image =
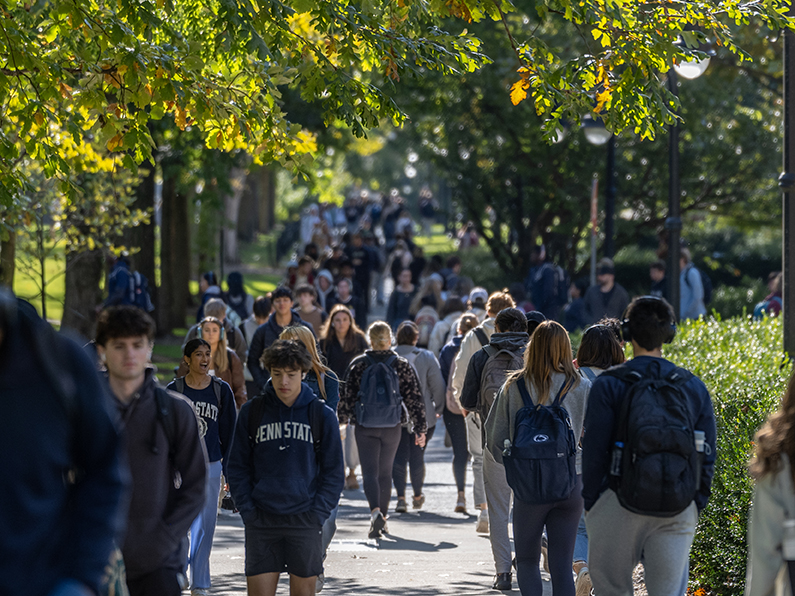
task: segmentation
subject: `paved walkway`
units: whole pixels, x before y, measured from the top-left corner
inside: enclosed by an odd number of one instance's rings
[[[490,588],[494,571],[488,537],[475,532],[476,515],[454,514],[456,491],[451,467],[452,451],[444,446],[441,424],[427,451],[427,481],[425,487],[426,503],[421,511],[402,514],[392,513],[388,522],[390,534],[379,541],[368,540],[369,513],[363,490],[344,491],[337,523],[338,529],[326,560],[326,583],[322,595],[405,595],[428,596],[442,594],[469,596],[500,593]],[[213,594],[242,594],[246,591],[243,571],[243,527],[238,515],[225,515],[220,516],[212,554]],[[542,571],[546,596],[552,593],[548,575]],[[286,574],[278,594],[288,594]],[[471,505],[471,476],[466,492]],[[520,594],[514,578],[514,590],[504,594]]]

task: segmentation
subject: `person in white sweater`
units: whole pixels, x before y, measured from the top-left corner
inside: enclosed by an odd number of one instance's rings
[[[452,389],[455,402],[460,408],[460,398],[468,366],[472,356],[484,346],[488,344],[491,336],[495,332],[494,318],[502,309],[515,307],[515,303],[507,291],[494,292],[488,299],[486,306],[488,317],[479,326],[467,333],[462,342],[461,347],[455,359],[455,367],[452,378]],[[479,414],[475,412],[469,412],[465,419],[467,430],[468,449],[473,461],[472,465],[473,477],[473,492],[475,504],[475,508],[480,510],[476,529],[477,533],[489,533],[488,513],[482,469],[483,463],[483,422]]]
[[[756,481],[748,531],[748,544],[749,552],[745,596],[792,596],[788,567],[795,568],[795,548],[788,548],[785,544],[785,522],[795,523],[795,487],[793,483],[792,461],[795,457],[795,376],[792,377],[783,399],[782,405],[758,432],[755,439],[756,451],[750,465],[750,470]]]

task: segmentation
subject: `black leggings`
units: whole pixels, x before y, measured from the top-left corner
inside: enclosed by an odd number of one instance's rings
[[[517,580],[522,596],[542,596],[543,586],[539,568],[543,529],[546,524],[548,543],[548,563],[554,596],[574,596],[575,592],[572,570],[572,561],[577,531],[583,505],[581,476],[578,475],[576,485],[569,499],[550,504],[536,505],[527,503],[514,498],[513,527],[517,569]]]
[[[364,491],[371,511],[377,508],[385,515],[387,514],[392,490],[392,480],[391,476],[395,457],[401,438],[402,425],[398,424],[394,427],[388,428],[368,428],[357,426],[355,432],[362,474]]]
[[[425,477],[424,448],[415,444],[416,435],[403,428],[400,443],[394,461],[392,469],[392,477],[398,498],[405,498],[407,464],[410,468],[411,483],[415,497],[421,496]],[[436,426],[428,429],[426,433],[426,447],[433,436]]]
[[[465,490],[466,478],[466,471],[469,459],[469,455],[467,447],[467,432],[465,420],[463,415],[455,414],[445,407],[443,414],[444,424],[452,444],[453,454],[453,471],[458,492],[462,492]]]

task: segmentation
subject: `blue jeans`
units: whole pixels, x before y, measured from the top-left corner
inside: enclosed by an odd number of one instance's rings
[[[585,517],[584,512],[581,515],[577,531],[573,558],[573,562],[583,561],[587,563],[588,559],[588,536],[585,523]]]
[[[190,548],[189,552],[190,582],[191,589],[200,588],[208,589],[211,585],[210,570],[209,563],[217,517],[218,499],[220,488],[220,481],[222,473],[222,465],[221,461],[209,463],[206,487],[206,499],[204,507],[192,524],[190,530]]]

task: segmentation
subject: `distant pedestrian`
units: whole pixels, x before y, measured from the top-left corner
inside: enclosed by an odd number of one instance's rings
[[[453,471],[457,489],[457,499],[454,511],[458,513],[467,513],[465,492],[466,480],[466,471],[470,457],[467,447],[467,429],[462,409],[453,397],[452,378],[455,367],[455,359],[465,334],[478,325],[477,318],[472,314],[464,314],[456,323],[455,334],[447,344],[442,348],[439,360],[441,372],[446,382],[446,403],[443,415],[445,428],[449,436],[453,451]]]
[[[433,328],[428,346],[428,349],[435,355],[440,355],[441,350],[452,338],[456,333],[456,323],[464,313],[464,306],[459,297],[451,297],[445,301],[439,313],[440,319]]]
[[[782,285],[782,272],[772,272],[768,277],[767,285],[770,292],[763,301],[759,303],[755,306],[753,315],[755,319],[759,319],[765,315],[773,317],[780,315],[783,306]]]
[[[204,305],[204,314],[202,320],[208,317],[213,317],[221,322],[224,332],[224,337],[228,347],[234,351],[242,362],[245,360],[248,347],[247,340],[241,329],[232,322],[226,315],[230,310],[224,302],[219,298],[212,298]],[[198,323],[190,328],[183,341],[182,348],[187,344],[187,342],[200,336],[201,319]]]
[[[283,285],[272,292],[271,299],[274,310],[267,322],[259,327],[255,333],[248,351],[247,361],[249,370],[254,378],[254,382],[259,391],[264,388],[269,376],[267,371],[262,369],[261,357],[263,353],[279,336],[285,327],[300,324],[310,326],[300,318],[296,311],[292,310],[293,300],[293,294],[291,290]]]
[[[711,399],[703,382],[689,372],[662,358],[662,345],[672,341],[676,332],[674,312],[668,303],[656,297],[645,296],[634,299],[628,308],[622,326],[624,338],[632,343],[634,358],[625,364],[609,369],[597,378],[590,393],[583,442],[583,495],[589,541],[588,564],[595,594],[632,594],[633,588],[632,569],[643,559],[646,585],[650,594],[684,594],[687,590],[689,555],[699,512],[707,505],[714,471],[716,429]],[[640,428],[656,429],[637,433]]]
[[[793,574],[795,555],[791,544],[787,544],[787,533],[792,531],[792,525],[795,518],[795,484],[793,480],[793,467],[795,460],[795,378],[790,380],[779,409],[769,417],[754,439],[755,451],[750,467],[751,473],[755,480],[754,493],[748,528],[748,556],[747,577],[745,596],[792,596],[791,587],[795,581]]]
[[[325,312],[329,313],[333,305],[334,287],[334,277],[328,269],[321,269],[315,279],[315,287],[317,294],[318,303]]]
[[[525,282],[525,287],[532,297],[534,309],[543,313],[548,319],[555,320],[559,318],[561,308],[567,303],[568,277],[563,270],[548,260],[545,246],[541,244],[534,247],[531,254],[531,267]]]
[[[681,249],[680,267],[681,271],[680,276],[680,320],[697,319],[701,316],[706,316],[707,312],[705,304],[705,289],[702,280],[701,274],[696,267],[692,264],[690,251],[685,248]]]
[[[217,276],[214,272],[210,271],[201,275],[199,282],[200,298],[200,304],[197,312],[196,319],[197,323],[203,319],[205,315],[204,308],[209,299],[216,298],[222,299],[222,291],[219,284]]]
[[[410,470],[410,476],[413,493],[412,509],[421,509],[425,500],[423,489],[425,477],[425,466],[424,455],[427,444],[433,437],[437,421],[441,417],[445,402],[445,382],[436,358],[429,350],[418,347],[419,329],[413,322],[405,321],[398,328],[395,352],[407,360],[415,370],[419,382],[420,392],[424,399],[427,428],[424,447],[415,443],[413,433],[403,426],[400,444],[394,460],[392,474],[397,496],[396,512],[401,513],[406,512],[408,507],[406,497],[406,478],[407,466]]]
[[[569,288],[570,302],[564,307],[563,314],[563,325],[569,333],[582,329],[588,326],[588,322],[585,307],[585,302],[584,297],[588,288],[588,282],[584,277],[573,282]]]
[[[280,574],[286,570],[290,577],[290,590],[293,595],[307,596],[315,593],[318,576],[323,573],[322,527],[338,503],[344,479],[340,437],[334,412],[318,399],[301,377],[311,369],[312,358],[300,342],[277,340],[262,354],[265,368],[272,374],[262,395],[244,405],[237,420],[231,452],[227,466],[230,490],[245,526],[245,571],[249,595],[272,596],[276,593]]]
[[[271,313],[272,306],[270,298],[266,296],[260,296],[254,301],[253,310],[253,314],[240,325],[239,329],[243,333],[247,346],[250,344],[257,329],[262,325],[266,323]],[[246,352],[246,357],[241,361],[245,364],[244,371],[244,376],[246,384],[247,395],[252,398],[258,395],[260,390],[254,383],[254,379],[248,367],[248,346]]]
[[[515,449],[520,426],[516,424],[517,416],[526,407],[537,411],[539,406],[563,407],[574,437],[579,437],[582,432],[590,382],[577,374],[571,360],[571,346],[568,335],[561,325],[553,321],[546,321],[536,329],[525,353],[523,371],[509,379],[500,391],[485,425],[488,450],[497,462],[504,463],[503,450]],[[539,569],[543,533],[545,526],[548,538],[548,565],[555,596],[575,594],[571,568],[578,523],[582,512],[583,504],[580,470],[575,467],[577,474],[571,480],[571,490],[553,501],[529,501],[512,482],[514,492],[513,527],[518,585],[523,596],[542,596],[543,587]],[[533,486],[540,493],[553,492],[552,487]],[[569,485],[565,483],[560,488],[564,489]],[[603,594],[610,594],[606,588]]]
[[[410,270],[404,269],[398,277],[398,284],[393,291],[388,302],[386,314],[386,321],[395,332],[402,321],[413,319],[409,309],[417,292],[417,288],[412,281],[412,275]]]
[[[243,283],[243,275],[236,271],[233,271],[227,275],[227,282],[228,290],[225,295],[224,300],[229,307],[236,312],[242,321],[248,318],[252,314],[253,310],[254,297],[248,294],[245,290]]]
[[[594,324],[604,317],[620,318],[629,303],[629,295],[623,287],[615,281],[615,267],[612,259],[602,258],[597,265],[597,285],[589,287],[585,295],[585,313],[588,324]]]
[[[301,319],[311,324],[313,329],[319,330],[321,326],[327,317],[327,313],[321,308],[316,305],[316,299],[317,295],[314,287],[307,284],[296,287],[295,293],[297,300],[296,310]]]
[[[236,415],[235,398],[229,385],[218,377],[211,374],[212,362],[211,344],[203,339],[197,338],[188,342],[183,351],[183,361],[186,365],[187,373],[169,384],[167,389],[184,395],[190,400],[199,419],[200,433],[204,441],[209,463],[206,486],[206,496],[204,507],[191,525],[189,558],[191,596],[206,596],[211,585],[210,558],[217,517],[218,496],[221,486],[221,478],[226,464],[234,430]]]
[[[416,373],[410,364],[391,350],[392,336],[390,326],[380,321],[369,326],[368,333],[372,349],[353,361],[346,372],[338,410],[340,424],[352,423],[356,425],[356,437],[361,465],[364,488],[371,514],[370,538],[380,538],[383,533],[388,533],[386,518],[391,496],[393,463],[401,438],[403,424],[412,424],[416,444],[422,448],[425,444],[426,420],[425,405]]]
[[[609,368],[623,363],[625,359],[623,349],[611,327],[603,324],[597,324],[585,330],[574,363],[580,375],[593,383],[599,375]],[[593,587],[588,566],[588,536],[583,512],[578,526],[573,558],[572,569],[576,577],[575,586],[575,594],[580,595],[590,595]],[[582,453],[577,453],[577,463],[581,471]],[[583,434],[588,431],[583,427]]]
[[[650,295],[662,298],[668,301],[668,297],[666,273],[666,265],[664,260],[660,259],[650,265],[649,275],[652,282],[649,293]]]
[[[329,318],[321,329],[319,335],[320,348],[327,361],[328,366],[334,371],[339,379],[343,379],[349,365],[354,358],[364,353],[368,347],[367,338],[356,323],[349,309],[343,305],[336,305],[331,312]],[[359,457],[355,439],[355,429],[353,424],[344,429],[343,449],[346,471],[345,489],[354,490],[360,488],[356,476],[356,469],[359,465]]]
[[[343,305],[350,311],[353,316],[355,321],[360,328],[366,328],[367,320],[367,311],[363,304],[361,299],[352,293],[352,282],[347,278],[343,277],[338,282],[336,288],[336,293],[333,299],[331,308],[337,305]]]

